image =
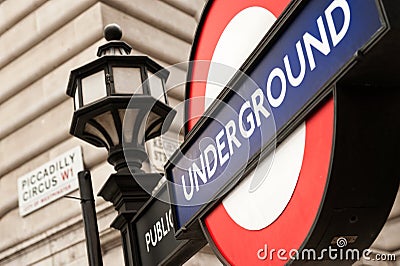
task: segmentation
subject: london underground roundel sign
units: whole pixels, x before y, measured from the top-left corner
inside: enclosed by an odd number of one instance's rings
[[[274,156],[260,156],[260,162],[246,171],[246,175],[222,197],[210,197],[211,181],[209,189],[192,190],[191,197],[182,198],[186,206],[177,205],[172,208],[178,237],[191,236],[190,228],[199,222],[211,246],[225,265],[283,265],[289,262],[296,264],[329,262],[336,266],[339,260],[348,264],[360,257],[345,257],[346,250],[361,252],[369,247],[379,232],[390,210],[399,185],[396,153],[400,146],[397,134],[400,91],[379,84],[385,73],[380,69],[370,71],[379,61],[384,50],[380,43],[382,39],[390,39],[389,24],[384,15],[383,6],[374,0],[328,0],[292,1],[286,10],[289,1],[246,1],[218,0],[207,2],[192,49],[191,60],[208,60],[241,69],[252,78],[259,87],[251,96],[254,101],[257,90],[262,90],[274,116],[277,130],[276,137],[279,143]],[[187,88],[187,129],[191,130],[208,105],[207,99],[215,98],[220,90],[201,82],[190,82]],[[195,131],[183,145],[182,154],[190,154],[202,139],[215,135],[215,124],[202,117]],[[192,183],[194,167],[198,162],[177,169],[180,158],[177,152],[166,167],[167,179],[176,183],[189,177]],[[196,61],[189,71],[188,81],[209,77],[210,69],[196,68]],[[235,130],[227,131],[227,142],[218,142],[239,149],[241,140]],[[187,207],[194,196],[207,198],[211,203]],[[273,34],[263,37],[277,18],[279,24]],[[183,191],[170,189],[171,196],[177,198],[186,190],[183,183]],[[250,187],[253,179],[262,176],[263,181],[255,188]],[[233,109],[237,108],[233,97],[225,100]],[[259,111],[263,102],[259,99],[252,106]],[[205,169],[202,178],[194,181],[208,183]],[[240,92],[246,89],[242,86],[236,90]],[[362,77],[361,73],[369,73],[368,77]],[[237,160],[232,152],[230,160]],[[255,21],[263,21],[261,27]],[[253,151],[251,159],[258,154]],[[225,151],[221,147],[219,155]],[[278,18],[283,11],[285,16]],[[375,109],[371,110],[372,101]]]

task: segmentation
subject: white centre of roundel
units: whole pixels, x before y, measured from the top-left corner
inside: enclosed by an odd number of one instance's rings
[[[274,222],[282,213],[291,199],[298,180],[302,164],[305,145],[306,127],[304,122],[288,137],[278,146],[271,165],[269,157],[265,159],[225,198],[222,202],[229,216],[240,226],[248,230],[259,230],[265,228]],[[268,175],[263,179],[263,183],[253,192],[249,191],[251,181],[255,175]]]
[[[219,94],[235,73],[254,50],[264,36],[276,20],[275,16],[265,8],[254,6],[245,9],[238,13],[228,24],[221,35],[214,51],[211,61],[218,64],[212,64],[210,67],[207,80],[205,96],[205,110]]]

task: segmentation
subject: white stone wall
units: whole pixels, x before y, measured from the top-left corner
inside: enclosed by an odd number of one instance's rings
[[[181,1],[177,0],[50,0],[6,0],[0,2],[0,171],[0,265],[87,265],[87,258],[80,203],[79,201],[62,198],[22,218],[18,211],[17,178],[33,170],[53,158],[78,145],[82,147],[85,167],[91,170],[95,194],[97,193],[113,169],[106,162],[106,151],[91,146],[69,135],[69,128],[73,112],[73,102],[65,93],[70,70],[96,59],[97,47],[106,42],[102,37],[104,25],[115,22],[120,25],[124,33],[123,40],[132,45],[134,54],[146,54],[165,66],[187,60],[198,18],[204,4],[204,0]],[[119,232],[108,227],[117,214],[110,204],[97,197],[96,204],[103,256],[105,265],[123,265],[123,257]],[[174,105],[182,101],[184,96],[182,87],[170,91],[170,103]],[[172,130],[179,132],[181,126],[177,123],[172,126]],[[76,191],[70,194],[76,197],[80,194]]]

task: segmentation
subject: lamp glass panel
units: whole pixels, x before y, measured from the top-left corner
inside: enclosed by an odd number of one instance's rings
[[[120,118],[122,122],[122,134],[124,143],[132,143],[134,136],[133,136],[136,132],[135,133],[134,129],[139,111],[138,109],[120,109],[119,112]]]
[[[156,99],[166,104],[164,87],[162,79],[156,75],[150,72],[148,72],[148,82],[150,89],[150,94]]]
[[[81,84],[82,82],[82,89],[83,105],[85,105],[89,104],[106,96],[107,96],[106,86],[105,81],[104,71],[100,71],[100,72],[95,73],[82,79]]]
[[[116,127],[114,120],[114,118],[110,110],[107,112],[102,114],[94,118],[95,121],[101,125],[106,132],[107,132],[113,143],[113,145],[118,145],[119,143],[119,139]],[[118,129],[121,130],[123,129]]]
[[[102,141],[108,146],[106,146],[107,150],[109,148],[109,144],[103,134],[96,128],[90,124],[86,122],[84,132],[91,135],[97,137],[95,138],[99,138]]]
[[[147,118],[147,122],[146,126],[147,128],[151,126],[159,119],[160,119],[160,116],[154,112],[150,112]]]
[[[143,113],[141,113],[141,123],[139,128],[138,137],[138,144],[143,145],[144,145],[145,136],[146,128],[145,130],[146,122],[146,118],[147,114],[148,113],[144,114],[145,116],[143,117]]]
[[[156,132],[160,130],[163,124],[160,116],[153,112],[150,112],[147,119],[146,126],[146,139],[149,139],[149,136],[153,135]]]
[[[152,136],[153,134],[157,133],[157,136],[161,135],[162,123],[160,123],[158,124],[148,132],[147,133],[148,136]]]
[[[118,67],[113,67],[113,74],[115,93],[122,94],[143,94],[142,81],[140,70],[140,68]]]
[[[77,89],[74,96],[75,106],[75,110],[79,109],[80,108],[79,99],[79,93]]]

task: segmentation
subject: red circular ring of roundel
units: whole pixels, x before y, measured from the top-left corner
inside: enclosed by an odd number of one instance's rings
[[[221,203],[203,220],[205,232],[212,246],[216,247],[216,251],[222,260],[233,265],[284,265],[287,261],[278,259],[275,254],[273,260],[261,261],[257,255],[258,251],[268,245],[268,249],[284,249],[288,252],[293,249],[299,249],[309,234],[317,215],[322,199],[327,180],[332,145],[334,112],[333,99],[329,99],[311,118],[306,121],[306,136],[305,149],[302,166],[294,193],[286,208],[276,221],[266,228],[256,231],[247,230],[236,224],[228,214]],[[241,11],[249,7],[258,6],[266,8],[277,17],[284,9],[289,1],[250,0],[246,1],[236,0],[216,0],[209,1],[203,13],[192,49],[191,60],[211,60],[220,36],[229,22]],[[205,96],[205,90],[206,86],[204,82],[194,82],[187,85],[186,98],[187,131],[192,128],[204,111],[204,101],[194,100]],[[191,75],[206,81],[208,71],[202,66],[202,72],[196,73],[196,63],[194,63]],[[284,255],[288,258],[288,253]]]

